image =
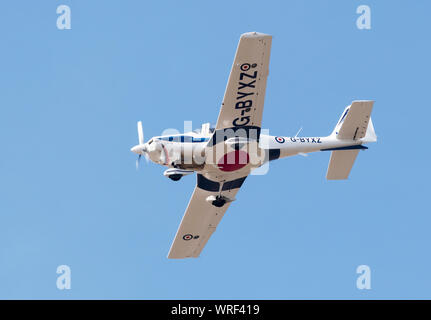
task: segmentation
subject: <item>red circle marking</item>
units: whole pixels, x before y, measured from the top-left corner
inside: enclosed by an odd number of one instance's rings
[[[246,63],[242,64],[240,68],[242,71],[246,71],[250,68],[250,64]]]
[[[194,237],[190,234],[187,234],[183,236],[183,239],[187,241],[192,239]]]
[[[282,137],[277,137],[275,138],[278,143],[284,143],[285,141],[286,140]]]
[[[248,164],[249,162],[249,157],[248,153],[240,150],[236,150],[225,154],[219,161],[217,165],[220,170],[222,171],[229,172],[238,170],[242,168]]]

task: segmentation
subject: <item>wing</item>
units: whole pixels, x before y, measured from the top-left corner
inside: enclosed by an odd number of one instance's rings
[[[269,35],[253,32],[243,34],[240,39],[230,74],[223,101],[215,129],[222,129],[240,126],[254,126],[261,127],[261,124],[269,65],[272,37]]]
[[[231,202],[226,203],[223,207],[216,207],[206,200],[208,196],[215,196],[220,194],[220,183],[208,179],[198,173],[197,178],[197,183],[172,245],[167,258],[174,259],[178,259],[192,257],[198,257],[224,215]],[[246,177],[242,177],[231,181],[224,182],[221,186],[221,194],[226,197],[233,199],[244,181]]]

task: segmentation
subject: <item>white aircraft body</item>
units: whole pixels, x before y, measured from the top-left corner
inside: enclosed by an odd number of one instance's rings
[[[156,163],[169,168],[163,174],[176,182],[184,175],[197,173],[196,186],[167,257],[175,259],[193,257],[198,257],[211,236],[248,175],[253,170],[271,161],[286,157],[320,151],[331,151],[326,178],[332,180],[347,179],[359,151],[367,148],[363,144],[377,141],[370,115],[373,107],[373,101],[353,101],[343,112],[332,133],[324,137],[289,137],[273,136],[261,134],[261,125],[272,37],[265,34],[253,32],[243,34],[240,39],[215,128],[210,128],[209,123],[203,124],[201,129],[183,134],[154,137],[144,144],[142,124],[138,122],[139,144],[133,147],[131,151]]]

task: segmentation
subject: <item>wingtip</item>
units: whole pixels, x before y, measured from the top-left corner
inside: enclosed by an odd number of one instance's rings
[[[271,35],[258,32],[254,31],[255,32],[251,32],[243,33],[241,36],[241,38],[259,38],[272,37]]]
[[[371,99],[367,100],[353,100],[352,103],[373,103],[376,101],[374,100]]]

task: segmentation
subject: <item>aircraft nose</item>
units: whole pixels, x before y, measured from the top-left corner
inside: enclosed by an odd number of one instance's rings
[[[141,150],[140,151],[140,146],[138,145],[135,146],[130,149],[133,153],[139,154]]]

